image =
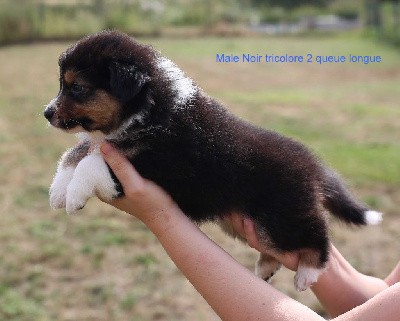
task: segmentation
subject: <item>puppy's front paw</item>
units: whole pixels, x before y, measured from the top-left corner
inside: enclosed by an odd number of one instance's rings
[[[64,193],[56,190],[57,191],[50,189],[50,197],[49,199],[51,208],[56,209],[61,209],[66,207],[66,190]]]
[[[323,271],[323,269],[312,268],[312,267],[299,266],[298,270],[295,276],[294,283],[295,287],[297,291],[304,291],[310,286],[318,280],[318,278]]]
[[[72,215],[77,214],[78,211],[84,208],[84,207],[86,203],[82,200],[74,200],[76,201],[71,201],[66,203],[66,210],[67,214]]]
[[[60,209],[66,207],[66,201],[67,189],[70,182],[73,176],[74,168],[67,168],[65,169],[58,169],[58,170],[55,176],[52,184],[50,188],[49,193],[50,206],[54,209]]]
[[[81,160],[76,169],[72,180],[68,186],[67,190],[66,205],[66,210],[69,215],[75,213],[84,207],[88,199],[96,195],[97,195],[102,199],[106,201],[110,201],[118,195],[118,192],[115,184],[111,176],[108,168],[102,156],[98,153],[93,153]]]
[[[70,182],[72,183],[68,186],[66,200],[66,212],[69,214],[75,214],[85,206],[87,201],[92,195],[88,195],[87,191],[84,190],[75,184],[75,182]]]

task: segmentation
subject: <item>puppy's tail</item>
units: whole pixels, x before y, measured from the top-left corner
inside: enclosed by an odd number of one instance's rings
[[[331,170],[325,168],[325,173],[322,186],[323,187],[324,201],[324,206],[334,215],[347,223],[351,223],[357,225],[378,225],[382,220],[382,213],[371,210],[364,205],[358,202],[349,191],[344,184],[338,174]]]

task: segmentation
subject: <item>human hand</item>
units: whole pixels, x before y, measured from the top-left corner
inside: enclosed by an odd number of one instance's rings
[[[299,260],[299,255],[296,253],[279,253],[270,249],[265,248],[260,241],[257,234],[254,223],[251,219],[245,217],[239,213],[234,212],[224,217],[224,220],[233,227],[233,228],[240,236],[246,240],[249,246],[253,248],[262,253],[267,253],[274,257],[278,261],[291,270],[296,271],[298,266]]]
[[[110,204],[115,207],[132,215],[145,222],[156,218],[161,214],[165,213],[174,208],[179,207],[164,190],[153,182],[142,177],[136,170],[126,157],[109,143],[103,143],[100,148],[104,158],[122,185],[124,192],[124,196],[113,200]]]

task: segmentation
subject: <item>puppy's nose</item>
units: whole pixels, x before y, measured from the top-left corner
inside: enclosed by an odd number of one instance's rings
[[[50,121],[53,117],[55,113],[55,110],[53,108],[49,108],[49,107],[45,109],[44,113],[44,117],[48,120]]]

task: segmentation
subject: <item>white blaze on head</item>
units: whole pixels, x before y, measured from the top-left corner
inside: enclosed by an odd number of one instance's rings
[[[179,105],[183,105],[189,101],[193,96],[196,92],[196,87],[193,83],[191,79],[187,77],[183,71],[174,63],[170,60],[164,57],[158,58],[158,67],[164,72],[166,76],[173,84],[173,89],[176,93],[176,99],[175,104],[179,106]]]

